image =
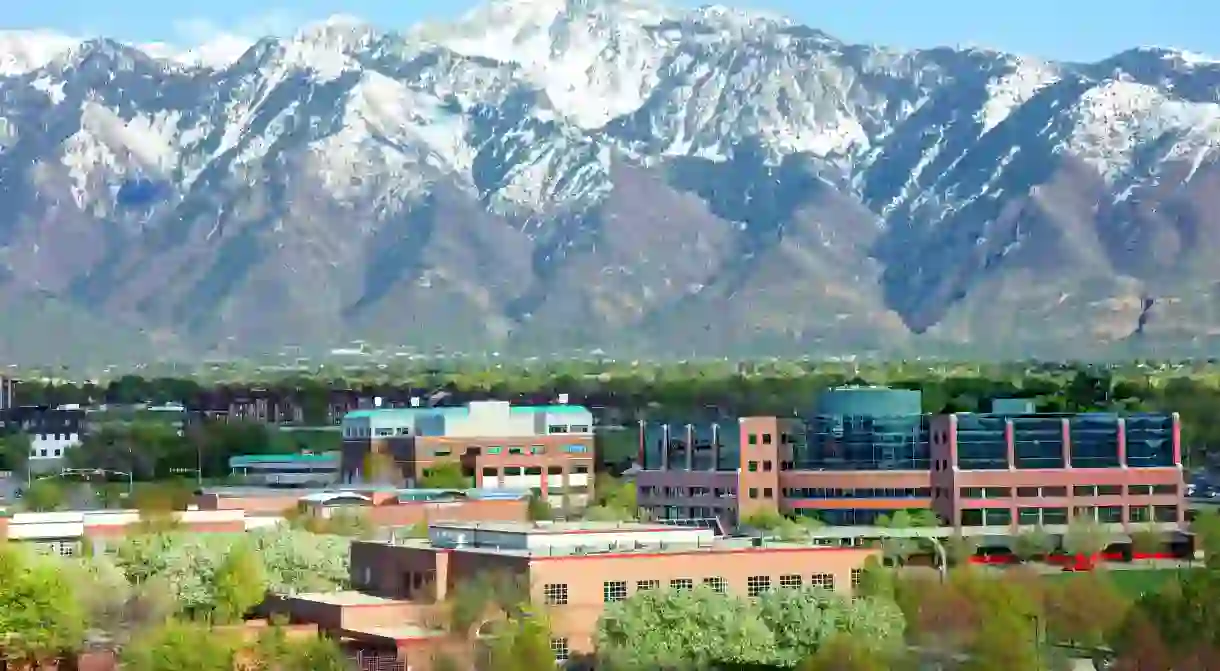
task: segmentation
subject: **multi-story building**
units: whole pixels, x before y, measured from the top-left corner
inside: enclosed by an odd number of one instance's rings
[[[814,586],[847,594],[858,584],[865,562],[880,551],[866,548],[838,548],[716,537],[711,530],[641,523],[437,522],[430,524],[428,538],[401,538],[386,542],[355,542],[350,557],[351,585],[360,591],[335,595],[300,595],[279,606],[296,621],[316,622],[323,631],[351,640],[391,649],[411,668],[430,669],[430,653],[444,644],[444,634],[428,627],[442,619],[429,611],[438,608],[459,584],[495,573],[514,579],[529,592],[531,601],[548,609],[555,660],[562,663],[575,653],[593,653],[596,626],[607,605],[622,601],[641,591],[658,589],[687,590],[699,585],[749,598],[768,590]]]
[[[31,467],[38,469],[40,465],[58,463],[72,447],[80,444],[85,428],[85,414],[83,410],[72,408],[49,408],[42,406],[18,406],[0,412],[0,433],[25,433],[30,441],[29,459]]]
[[[277,487],[323,486],[335,483],[339,481],[340,452],[288,454],[248,455],[229,457],[230,478],[249,485],[263,485]]]
[[[515,406],[499,401],[474,401],[463,407],[425,408],[378,408],[351,412],[342,420],[343,446],[339,477],[351,484],[367,479],[366,467],[370,453],[389,455],[397,466],[398,474],[408,487],[417,486],[436,466],[455,463],[477,488],[533,490],[552,499],[566,498],[569,505],[583,505],[592,491],[594,459],[593,418],[588,409],[571,405]]]
[[[922,415],[920,392],[879,388],[847,388],[825,391],[812,414],[803,418],[748,417],[716,424],[642,423],[640,471],[635,475],[640,503],[660,519],[717,516],[731,524],[762,509],[812,516],[832,525],[869,525],[900,510],[928,509],[955,526],[1012,526],[1066,523],[1071,516],[1088,515],[1107,523],[1180,522],[1184,520],[1179,419],[1176,414],[1037,414],[1024,403],[1002,401],[988,414],[962,413],[940,416]]]

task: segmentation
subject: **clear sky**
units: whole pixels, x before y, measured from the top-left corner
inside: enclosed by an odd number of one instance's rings
[[[845,40],[903,46],[974,44],[1057,59],[1094,60],[1138,45],[1173,46],[1220,57],[1220,3],[1213,0],[959,0],[722,0],[719,4],[779,11]],[[441,20],[454,17],[476,4],[478,0],[297,0],[280,4],[230,0],[9,0],[0,14],[0,28],[48,28],[76,34],[103,34],[128,41],[162,41],[185,46],[211,33],[226,32],[244,35],[288,32],[300,24],[335,14],[351,14],[387,27],[405,27],[423,20]],[[676,0],[687,5],[706,3]]]

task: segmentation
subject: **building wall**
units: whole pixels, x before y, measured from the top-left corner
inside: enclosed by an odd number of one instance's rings
[[[779,419],[772,417],[747,417],[739,420],[741,446],[737,485],[739,518],[743,519],[760,512],[778,510],[781,493],[779,487],[781,429]]]
[[[1171,424],[1164,432],[1171,445],[1163,445],[1155,460],[1179,462],[1173,465],[1147,468],[1130,466],[1127,452],[1126,419],[1117,417],[1109,431],[1100,417],[1083,429],[1081,417],[1019,417],[954,415],[935,418],[932,429],[934,509],[954,525],[1020,526],[1038,524],[1061,524],[1078,515],[1099,516],[1100,521],[1111,523],[1185,522],[1184,486],[1180,460],[1180,436],[1175,415],[1166,418]],[[1086,431],[1094,446],[1081,449],[1079,443]],[[1056,464],[1057,468],[1028,468],[1046,461]],[[1077,467],[1081,464],[1108,463],[1102,468]]]
[[[548,584],[566,584],[568,604],[550,606],[553,636],[567,638],[571,652],[592,652],[596,624],[606,606],[607,582],[625,581],[627,597],[637,592],[640,581],[656,580],[662,589],[670,588],[672,579],[690,579],[696,586],[708,578],[723,578],[729,592],[746,596],[751,576],[768,576],[772,588],[779,588],[780,576],[791,575],[800,576],[803,585],[811,584],[814,575],[830,575],[837,591],[848,592],[853,585],[853,570],[861,569],[868,557],[877,554],[876,550],[826,548],[754,548],[737,551],[727,551],[656,554],[605,555],[577,557],[534,558],[530,563],[529,581],[535,602],[544,604]]]

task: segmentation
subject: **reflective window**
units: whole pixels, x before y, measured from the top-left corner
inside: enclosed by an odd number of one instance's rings
[[[795,467],[799,470],[929,470],[931,465],[928,425],[928,417],[919,415],[891,417],[818,415],[811,418],[806,423],[804,437],[795,431],[792,436]]]
[[[1006,429],[1005,417],[988,415],[960,414],[957,418],[957,455],[958,467],[964,470],[1006,470],[1008,466],[1008,449],[1005,435]]]
[[[1058,416],[1019,416],[1013,418],[1015,453],[1015,466],[1019,469],[1055,469],[1064,467],[1062,418]]]
[[[1118,456],[1118,416],[1106,413],[1090,413],[1076,416],[1070,419],[1071,463],[1074,468],[1116,468],[1120,466]]]
[[[1166,467],[1175,465],[1173,442],[1173,421],[1171,416],[1158,414],[1140,414],[1126,417],[1126,447],[1127,465],[1134,467]]]

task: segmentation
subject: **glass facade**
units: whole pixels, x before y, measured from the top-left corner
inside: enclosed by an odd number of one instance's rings
[[[795,468],[799,470],[831,470],[854,471],[881,470],[930,470],[929,417],[921,415],[895,416],[860,416],[820,415],[810,418],[806,423],[804,435],[793,435],[793,454]]]
[[[1073,468],[1115,468],[1120,467],[1118,451],[1118,416],[1110,413],[1087,413],[1070,418],[1071,464]]]
[[[970,414],[957,414],[957,447],[958,467],[964,470],[1006,470],[1008,466],[1007,444],[1005,434],[1007,417],[994,415]]]
[[[1010,417],[1014,427],[1015,465],[1017,469],[1064,469],[1063,416],[1051,416],[1020,416]]]
[[[648,421],[643,426],[644,455],[641,467],[646,470],[657,470],[662,469],[668,455],[668,469],[673,470],[687,469],[687,452],[692,449],[691,470],[737,470],[740,446],[738,426],[735,421],[728,425],[706,422],[691,424],[675,422]],[[712,464],[717,452],[714,447],[717,443],[720,447],[718,464]]]
[[[1168,467],[1176,465],[1173,441],[1173,420],[1171,416],[1159,414],[1137,414],[1126,417],[1126,448],[1127,464],[1132,467]]]
[[[896,513],[906,508],[892,509],[827,509],[802,508],[794,510],[797,514],[814,518],[828,525],[835,526],[873,526],[881,516],[892,517]]]

